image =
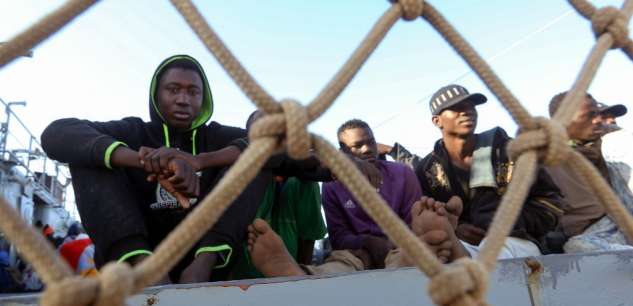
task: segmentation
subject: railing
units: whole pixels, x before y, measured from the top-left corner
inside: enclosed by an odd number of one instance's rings
[[[0,125],[0,160],[7,162],[13,166],[14,171],[17,171],[35,184],[36,189],[42,190],[50,194],[50,199],[55,199],[59,201],[55,205],[63,206],[66,200],[66,188],[71,182],[70,174],[67,165],[48,158],[44,152],[41,145],[37,139],[22,120],[17,115],[12,109],[12,106],[25,106],[26,102],[6,102],[0,98],[0,102],[4,106],[5,112],[5,119]]]

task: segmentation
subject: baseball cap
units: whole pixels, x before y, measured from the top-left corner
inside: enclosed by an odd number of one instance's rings
[[[599,110],[599,112],[604,114],[605,113],[611,114],[616,117],[618,117],[622,116],[626,114],[628,110],[627,110],[626,106],[625,106],[621,104],[609,105],[599,102],[597,103]]]
[[[444,110],[469,99],[473,104],[478,105],[485,103],[487,99],[482,93],[476,93],[470,94],[466,88],[460,85],[450,84],[452,85],[445,86],[436,91],[431,98],[429,104],[432,115],[438,115]]]

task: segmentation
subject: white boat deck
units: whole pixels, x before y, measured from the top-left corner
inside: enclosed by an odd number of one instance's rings
[[[342,275],[319,277],[285,278],[210,283],[190,285],[174,285],[148,288],[142,293],[128,299],[128,306],[200,306],[204,305],[239,306],[255,305],[350,306],[392,306],[433,305],[426,293],[428,280],[415,268],[392,270],[375,270]],[[528,259],[501,260],[491,278],[488,300],[491,305],[536,306],[575,305],[609,305],[616,306],[633,305],[633,251],[612,252],[571,255],[551,255]],[[38,295],[0,296],[0,305],[24,306],[37,304]],[[532,270],[525,262],[532,261]]]

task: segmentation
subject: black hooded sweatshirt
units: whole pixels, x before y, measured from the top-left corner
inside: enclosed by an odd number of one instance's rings
[[[128,117],[118,120],[103,122],[95,122],[73,118],[60,119],[53,122],[45,129],[41,137],[43,149],[53,159],[76,166],[87,167],[105,167],[111,169],[110,158],[113,151],[119,146],[124,145],[137,152],[143,146],[154,148],[165,146],[175,148],[195,155],[201,152],[212,152],[233,145],[242,150],[248,145],[243,139],[246,135],[246,131],[240,128],[225,126],[213,121],[205,125],[212,115],[213,103],[211,92],[207,79],[202,68],[196,60],[188,56],[179,55],[168,58],[157,68],[151,83],[149,107],[151,122],[144,122],[140,117]],[[189,59],[198,66],[203,80],[203,102],[200,113],[188,131],[179,131],[167,125],[158,109],[158,102],[154,99],[158,83],[157,77],[165,66],[177,59]],[[141,169],[132,169],[135,185],[141,188],[145,196],[142,200],[145,204],[150,205],[156,203],[155,191],[158,183],[146,181],[147,174]],[[207,169],[203,172],[206,177],[204,181],[213,181],[221,169]]]
[[[202,152],[211,152],[233,145],[242,150],[248,145],[245,141],[246,131],[240,128],[225,126],[215,122],[206,123],[212,115],[213,103],[210,86],[202,67],[194,58],[184,55],[179,55],[168,58],[160,64],[153,76],[150,89],[149,106],[151,121],[146,123],[139,117],[128,117],[118,120],[103,122],[96,122],[71,118],[56,120],[47,127],[40,138],[44,150],[51,158],[69,164],[73,168],[88,169],[92,168],[117,170],[110,165],[111,154],[119,146],[124,145],[137,152],[141,146],[156,148],[163,146],[175,148],[195,155]],[[174,60],[189,60],[197,66],[203,82],[203,102],[198,116],[193,122],[191,128],[185,131],[178,131],[167,124],[160,112],[155,97],[158,84],[158,77],[166,66]],[[143,169],[125,168],[125,173],[131,184],[142,211],[152,213],[182,212],[174,197],[162,190],[157,183],[146,181],[147,174]],[[203,171],[201,179],[201,198],[210,191],[216,181],[221,174],[222,169],[210,168]],[[120,220],[108,220],[109,224],[103,225],[115,227]]]

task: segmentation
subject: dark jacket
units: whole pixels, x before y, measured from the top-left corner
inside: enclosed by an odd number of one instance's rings
[[[87,167],[102,167],[111,168],[110,161],[110,156],[116,147],[124,145],[133,150],[137,150],[142,146],[157,148],[163,146],[177,148],[182,151],[194,154],[218,150],[229,145],[234,145],[241,149],[245,148],[246,144],[241,139],[246,136],[245,130],[233,127],[225,126],[215,122],[205,123],[210,119],[213,109],[213,101],[210,87],[203,69],[195,59],[184,55],[177,55],[169,58],[159,65],[152,79],[149,97],[150,122],[145,122],[139,117],[128,117],[118,120],[103,122],[96,122],[71,118],[56,120],[47,127],[41,137],[43,149],[52,158],[62,162],[68,163],[72,166]],[[202,77],[203,83],[203,102],[199,116],[193,122],[191,128],[184,132],[178,131],[167,125],[158,109],[158,103],[155,99],[157,85],[157,77],[166,65],[177,59],[186,59],[196,64]],[[146,181],[147,174],[141,169],[127,169],[142,197],[143,204],[149,206],[157,202],[156,196],[157,183]],[[201,190],[209,191],[211,183],[215,181],[221,169],[206,169],[203,173],[201,180]],[[153,205],[152,209],[173,208]]]
[[[417,165],[415,171],[421,185],[423,194],[440,201],[447,201],[451,196],[456,195],[462,199],[464,204],[464,210],[458,222],[472,224],[482,229],[487,230],[491,222],[512,177],[514,167],[514,163],[509,160],[505,149],[510,138],[503,129],[498,127],[477,135],[478,143],[476,149],[484,147],[491,147],[489,152],[493,178],[491,184],[475,187],[469,186],[471,192],[467,195],[457,179],[454,169],[447,152],[441,139],[436,142],[434,150],[423,159],[419,160],[409,158],[408,160],[415,160]],[[558,223],[558,217],[563,213],[560,208],[562,197],[560,191],[549,176],[543,169],[539,169],[537,178],[527,198],[510,235],[515,237],[532,240],[543,250],[543,245],[542,241],[545,234],[555,229]],[[475,156],[472,163],[476,163]]]

